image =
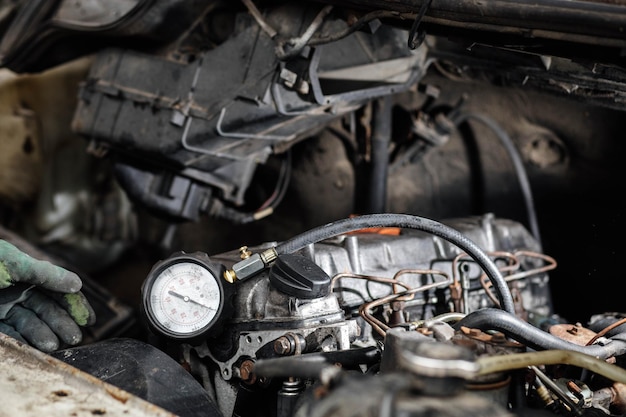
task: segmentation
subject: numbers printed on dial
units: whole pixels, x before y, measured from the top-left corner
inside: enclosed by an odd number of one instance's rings
[[[181,334],[189,334],[202,329],[212,322],[218,311],[221,301],[221,293],[215,277],[205,268],[193,262],[179,262],[168,267],[155,278],[151,291],[150,298],[152,312],[156,321],[169,331]]]

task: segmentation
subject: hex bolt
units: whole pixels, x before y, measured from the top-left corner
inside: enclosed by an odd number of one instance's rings
[[[253,371],[254,367],[254,362],[251,360],[244,360],[239,369],[240,373],[240,378],[245,382],[251,384],[256,381],[256,377]]]
[[[280,355],[287,355],[291,353],[292,351],[292,345],[288,337],[284,336],[282,336],[275,340],[274,345],[274,352]]]

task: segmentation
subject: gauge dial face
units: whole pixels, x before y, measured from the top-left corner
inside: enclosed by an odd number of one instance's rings
[[[155,326],[168,336],[185,338],[195,336],[207,330],[220,313],[223,300],[223,293],[216,277],[205,267],[188,259],[171,264],[162,269],[158,270],[153,279],[146,298],[148,311]]]

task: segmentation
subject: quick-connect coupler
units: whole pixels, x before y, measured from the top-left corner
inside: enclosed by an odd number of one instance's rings
[[[243,281],[259,273],[267,267],[277,258],[278,254],[274,247],[259,253],[252,254],[241,261],[234,264],[231,269],[225,271],[223,275],[225,280],[230,283],[234,283],[236,281]]]

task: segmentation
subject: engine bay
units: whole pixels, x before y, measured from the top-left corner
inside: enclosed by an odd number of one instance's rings
[[[111,414],[227,417],[418,416],[617,416],[626,414],[625,318],[619,293],[626,207],[620,192],[626,169],[623,163],[624,60],[626,9],[620,2],[543,0],[536,3],[446,1],[285,1],[115,0],[105,7],[92,1],[0,2],[0,63],[2,67],[0,130],[6,148],[0,154],[0,236],[26,252],[78,272],[98,318],[80,345],[42,354],[0,337],[3,354],[12,358],[0,372],[20,380],[19,366],[50,373],[36,392],[23,395],[9,383],[7,413],[24,415]],[[125,399],[120,407],[80,395],[81,385]],[[54,390],[60,375],[67,383],[78,375],[80,383]],[[44,405],[30,410],[26,404],[36,400]]]

